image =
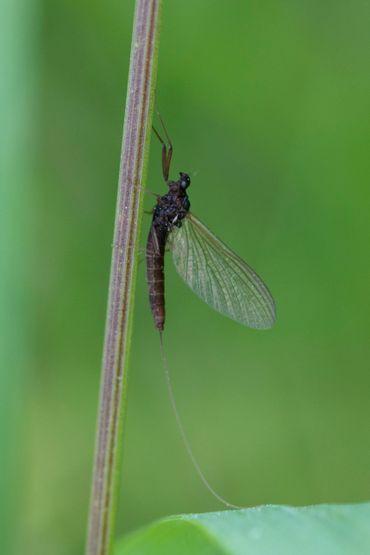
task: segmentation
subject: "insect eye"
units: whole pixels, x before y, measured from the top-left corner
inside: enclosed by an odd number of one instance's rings
[[[180,171],[180,175],[181,179],[180,184],[183,189],[185,189],[190,186],[190,182],[191,183],[189,175],[185,173],[181,172]]]

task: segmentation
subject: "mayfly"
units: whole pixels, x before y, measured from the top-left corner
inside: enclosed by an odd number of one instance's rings
[[[147,277],[150,304],[155,326],[160,333],[161,347],[170,399],[181,434],[189,455],[201,479],[214,496],[227,506],[240,508],[228,502],[215,492],[206,479],[193,454],[177,409],[164,350],[162,335],[165,323],[164,269],[165,250],[169,247],[177,271],[190,288],[204,301],[215,310],[232,319],[251,328],[262,329],[271,328],[275,320],[275,305],[270,292],[256,272],[218,238],[199,220],[190,211],[190,203],[187,190],[191,182],[188,173],[180,172],[178,181],[169,180],[169,176],[173,147],[164,123],[161,121],[167,144],[153,126],[154,131],[162,146],[162,173],[169,190],[164,196],[158,196],[146,245]]]
[[[201,222],[190,211],[190,203],[187,190],[190,185],[190,176],[186,173],[180,172],[180,178],[176,181],[169,180],[169,174],[173,148],[167,132],[162,122],[169,148],[154,128],[155,133],[162,144],[162,166],[163,176],[169,190],[164,196],[158,196],[146,245],[147,275],[150,305],[156,329],[163,332],[165,321],[164,275],[164,259],[166,246],[171,250],[173,261],[178,272],[187,284],[200,298],[217,311],[240,323],[252,328],[261,329],[271,328],[275,320],[275,307],[273,299],[267,287],[253,269],[220,240]]]

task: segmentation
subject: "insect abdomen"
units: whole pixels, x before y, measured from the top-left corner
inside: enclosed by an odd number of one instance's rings
[[[165,314],[164,285],[164,258],[166,238],[166,233],[160,231],[152,224],[148,236],[146,248],[147,274],[147,278],[149,294],[149,301],[154,320],[155,326],[160,331],[164,330]]]

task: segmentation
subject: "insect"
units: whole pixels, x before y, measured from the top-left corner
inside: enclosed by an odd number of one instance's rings
[[[219,239],[201,222],[190,211],[190,203],[187,190],[191,182],[188,173],[180,172],[178,181],[169,180],[169,174],[173,147],[165,126],[161,119],[168,146],[153,126],[154,131],[162,145],[162,170],[164,179],[169,189],[165,195],[157,197],[157,203],[153,211],[153,216],[146,247],[147,277],[150,305],[156,328],[162,333],[165,323],[164,266],[165,252],[167,245],[172,253],[173,262],[179,274],[193,291],[212,308],[234,320],[252,328],[265,329],[271,328],[275,320],[275,303],[267,287],[255,271]]]
[[[165,195],[157,197],[146,247],[147,277],[150,305],[156,327],[159,331],[162,359],[170,399],[179,430],[186,449],[195,469],[203,483],[213,496],[229,508],[242,508],[231,503],[218,494],[208,481],[194,455],[177,407],[166,355],[163,344],[163,333],[165,322],[164,264],[166,246],[170,248],[175,266],[179,274],[195,293],[205,302],[219,312],[249,327],[260,329],[270,328],[275,320],[275,305],[270,292],[259,276],[240,258],[190,212],[190,203],[187,191],[191,181],[188,173],[180,172],[178,181],[168,180],[173,151],[173,147],[165,126],[161,118],[160,120],[168,143],[165,142],[153,126],[154,131],[162,145],[162,168],[163,176],[169,190]]]

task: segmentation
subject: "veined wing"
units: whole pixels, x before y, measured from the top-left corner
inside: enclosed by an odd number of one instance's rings
[[[193,291],[205,302],[219,312],[232,319],[252,328],[265,329],[272,327],[275,320],[275,305],[270,292],[259,276],[238,256],[221,241],[203,224],[193,214],[188,214],[182,223],[182,228],[173,228],[168,239],[174,263],[179,274]]]

